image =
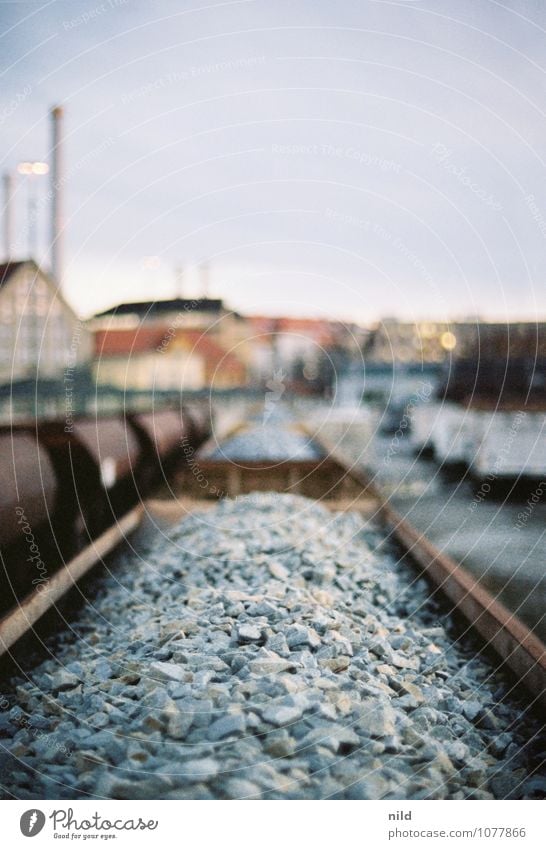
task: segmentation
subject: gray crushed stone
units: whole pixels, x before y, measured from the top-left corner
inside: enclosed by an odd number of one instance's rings
[[[315,442],[299,430],[295,425],[292,417],[283,407],[273,407],[270,411],[266,411],[260,416],[256,416],[251,419],[244,430],[226,439],[207,454],[210,459],[223,460],[227,459],[240,462],[279,462],[289,460],[315,460],[323,457],[323,452]]]
[[[318,799],[476,799],[541,797],[546,790],[540,755],[546,748],[538,718],[523,713],[524,699],[508,678],[480,653],[468,634],[459,640],[440,602],[431,599],[428,586],[399,556],[380,528],[351,513],[337,515],[305,498],[276,494],[254,494],[189,517],[166,535],[151,535],[143,554],[119,554],[111,573],[96,580],[92,603],[80,611],[70,629],[50,642],[51,655],[27,676],[12,681],[0,704],[0,778],[3,789],[18,798],[220,799],[225,798]]]

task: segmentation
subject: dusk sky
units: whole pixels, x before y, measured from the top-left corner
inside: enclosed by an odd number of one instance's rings
[[[72,305],[85,316],[118,302],[201,293],[198,264],[210,263],[210,295],[225,297],[227,305],[244,312],[330,316],[366,322],[385,317],[448,319],[468,317],[546,319],[545,62],[546,4],[541,0],[339,0],[240,0],[218,3],[178,0],[58,0],[35,2],[0,2],[2,56],[0,118],[2,171],[15,170],[20,160],[48,158],[50,106],[65,105],[66,249],[64,292]],[[17,177],[15,257],[28,254],[26,177]],[[40,259],[47,266],[48,177],[35,177],[40,216]],[[174,273],[177,266],[186,269],[181,282]]]

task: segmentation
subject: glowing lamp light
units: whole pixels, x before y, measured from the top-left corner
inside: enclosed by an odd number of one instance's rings
[[[452,351],[456,347],[457,341],[455,336],[451,331],[447,331],[441,334],[440,343],[444,350],[448,351]]]
[[[46,175],[49,171],[49,167],[47,163],[39,161],[32,162],[26,161],[18,164],[17,169],[18,173],[25,175]]]

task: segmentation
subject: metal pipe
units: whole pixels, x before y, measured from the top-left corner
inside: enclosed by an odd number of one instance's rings
[[[3,176],[4,190],[4,248],[5,260],[9,261],[12,257],[13,224],[12,207],[13,186],[14,184],[13,175],[7,171]]]
[[[62,285],[62,264],[63,258],[62,245],[63,211],[62,202],[63,198],[62,155],[62,122],[64,111],[63,106],[56,106],[51,111],[52,122],[51,179],[51,268],[52,274],[58,284]]]
[[[205,261],[200,266],[200,276],[202,293],[202,297],[206,299],[209,297],[210,271],[209,263]]]
[[[28,196],[27,200],[28,206],[28,257],[38,263],[38,234],[37,207],[35,193],[35,179],[32,174],[27,177],[27,186]]]

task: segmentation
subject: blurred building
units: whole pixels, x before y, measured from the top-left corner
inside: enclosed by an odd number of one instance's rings
[[[384,366],[397,372],[414,368],[421,371],[435,365],[439,366],[441,392],[454,401],[474,396],[502,398],[538,398],[546,395],[546,323],[528,322],[482,322],[478,320],[457,323],[435,322],[406,323],[386,318],[374,329],[364,350],[366,363],[374,367]]]
[[[309,379],[313,380],[322,361],[329,358],[350,360],[359,354],[366,332],[361,327],[327,319],[292,317],[254,316],[247,317],[253,354],[251,368],[255,379],[265,379],[280,370],[290,373],[296,369]]]
[[[390,364],[394,362],[399,364],[422,363],[442,363],[466,338],[468,325],[455,325],[445,322],[401,322],[395,319],[386,318],[373,329],[366,347],[367,360],[377,363]]]
[[[263,383],[282,371],[285,376],[294,378],[294,388],[307,389],[317,382],[324,383],[328,369],[339,370],[345,360],[359,355],[366,332],[360,327],[326,319],[256,316],[243,316],[227,308],[221,299],[200,298],[196,299],[177,298],[170,300],[124,303],[96,315],[88,324],[95,336],[95,371],[98,382],[126,388],[145,389],[154,385],[157,389],[195,389],[209,387],[222,389]]]
[[[55,282],[31,260],[26,261],[10,262],[0,265],[0,383],[12,387],[21,382],[58,381],[73,377],[76,372],[89,364],[91,357],[91,338],[87,329],[63,298]]]
[[[174,352],[169,348],[173,336],[167,335],[168,327],[157,326],[153,327],[140,326],[136,328],[97,330],[94,335],[95,348],[93,370],[96,383],[101,386],[106,385],[124,390],[152,391],[157,390],[162,391],[188,389],[201,389],[205,384],[205,367],[202,357],[194,353],[182,350]]]
[[[546,324],[531,322],[505,323],[482,322],[478,320],[461,322],[438,322],[426,321],[411,323],[401,322],[394,319],[385,319],[373,329],[366,347],[367,360],[379,363],[441,363],[449,359],[460,359],[482,357],[505,359],[512,357],[544,357],[546,353]]]
[[[214,389],[223,389],[243,387],[247,382],[247,368],[243,359],[236,354],[237,348],[242,352],[242,346],[222,346],[214,334],[188,330],[178,330],[168,344],[168,352],[173,358],[180,357],[200,358],[203,379],[202,386]]]
[[[190,328],[204,330],[214,330],[216,325],[226,318],[235,314],[226,309],[221,299],[200,298],[196,299],[182,298],[172,299],[121,303],[96,315],[90,320],[89,325],[93,330],[134,329],[142,325],[161,327],[172,327],[173,329]]]
[[[95,349],[94,374],[98,384],[114,386],[126,390],[153,390],[166,391],[199,390],[207,387],[230,388],[245,385],[247,375],[244,358],[235,353],[244,339],[246,326],[239,315],[226,309],[220,299],[188,299],[178,298],[173,300],[125,303],[99,314],[89,321],[89,326],[93,333]]]
[[[492,402],[514,403],[520,405],[537,402],[543,405],[546,400],[546,323],[528,322],[512,323],[488,323],[456,325],[453,331],[458,340],[453,361],[446,365],[442,390],[446,397],[456,400],[487,398]]]

